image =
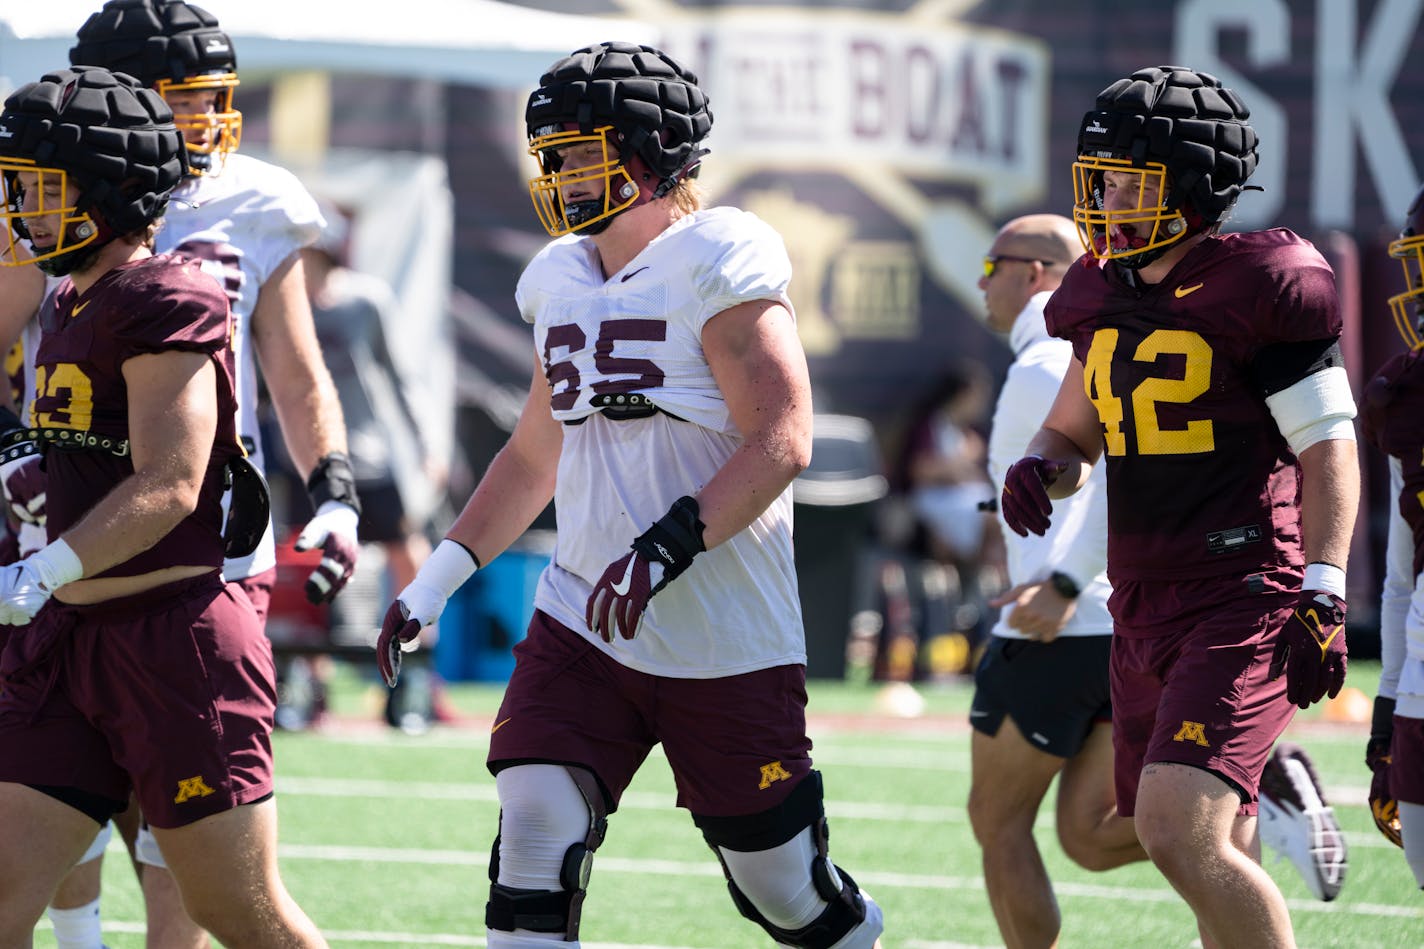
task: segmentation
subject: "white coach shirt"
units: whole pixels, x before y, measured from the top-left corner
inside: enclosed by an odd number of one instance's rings
[[[1109,635],[1114,627],[1106,606],[1111,590],[1106,574],[1107,519],[1104,464],[1097,464],[1085,486],[1068,498],[1054,501],[1050,527],[1043,537],[1031,534],[1023,539],[1009,529],[999,514],[1006,550],[1011,585],[1046,579],[1056,570],[1073,577],[1081,590],[1076,609],[1059,636]],[[1043,310],[1052,293],[1045,291],[1032,297],[1017,318],[1008,339],[1015,355],[996,404],[989,444],[989,469],[997,494],[1001,494],[1006,470],[1024,455],[1026,446],[1040,428],[1073,357],[1071,343],[1049,336],[1045,328]],[[993,635],[1022,639],[1028,637],[1007,625],[1010,609],[1004,610],[992,631]]]

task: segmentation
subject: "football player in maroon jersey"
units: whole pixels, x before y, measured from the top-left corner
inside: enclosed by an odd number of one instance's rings
[[[1388,250],[1405,268],[1406,290],[1390,299],[1395,321],[1409,349],[1385,362],[1368,385],[1362,403],[1363,430],[1368,440],[1388,456],[1391,480],[1390,522],[1380,620],[1382,667],[1365,761],[1372,773],[1369,801],[1376,824],[1389,841],[1402,847],[1417,882],[1424,888],[1424,343],[1420,308],[1424,295],[1424,192],[1422,188],[1411,204],[1404,229]]]
[[[229,946],[325,946],[323,938],[287,893],[277,871],[271,745],[275,691],[271,650],[249,600],[222,580],[221,566],[235,527],[258,519],[238,508],[225,521],[221,503],[229,472],[240,467],[230,316],[223,290],[194,260],[151,253],[151,242],[172,191],[187,170],[183,140],[163,99],[130,77],[93,66],[53,72],[13,93],[0,114],[0,174],[8,261],[17,262],[16,241],[29,242],[35,265],[61,280],[38,347],[32,427],[10,424],[0,443],[9,454],[44,453],[47,472],[48,545],[0,571],[0,622],[14,627],[0,660],[0,945],[24,945],[56,886],[108,820],[135,794],[163,849],[193,917]]]
[[[1341,323],[1332,270],[1310,243],[1283,229],[1223,235],[1220,226],[1255,168],[1257,139],[1240,98],[1212,76],[1178,66],[1144,68],[1104,89],[1080,126],[1074,213],[1088,256],[1068,273],[1045,311],[1048,331],[1073,343],[1075,359],[1044,425],[1006,475],[1002,502],[1006,521],[1016,532],[1043,532],[1055,497],[1066,497],[1084,483],[1091,465],[1106,455],[1109,529],[1108,567],[1115,632],[1111,671],[1117,801],[1120,813],[1133,816],[1147,853],[1195,912],[1204,945],[1290,945],[1294,939],[1285,900],[1258,860],[1257,789],[1272,746],[1296,711],[1340,690],[1345,677],[1345,565],[1360,492],[1351,396],[1338,345]]]

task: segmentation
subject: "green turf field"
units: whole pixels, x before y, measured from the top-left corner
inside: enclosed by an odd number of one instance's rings
[[[277,735],[282,870],[289,887],[335,947],[482,946],[486,864],[497,813],[493,782],[483,767],[487,728],[499,700],[499,687],[457,686],[451,697],[470,725],[412,736],[375,727],[370,695],[349,670],[335,696],[339,723],[326,732]],[[964,810],[968,786],[967,684],[923,689],[925,715],[900,722],[876,713],[876,688],[813,683],[811,693],[816,762],[825,775],[835,857],[886,909],[885,949],[956,949],[1002,945],[982,890],[977,851]],[[655,754],[629,790],[598,855],[583,924],[583,944],[591,949],[720,949],[768,946],[761,932],[734,912],[718,867],[685,813],[673,808],[673,784],[664,759]],[[1333,904],[1315,902],[1288,863],[1267,864],[1289,900],[1299,945],[1307,949],[1424,946],[1424,902],[1399,851],[1377,834],[1364,803],[1368,778],[1362,764],[1366,726],[1326,724],[1314,709],[1287,734],[1308,746],[1347,833],[1351,863],[1343,893]],[[1064,915],[1064,947],[1183,947],[1197,944],[1194,922],[1179,899],[1146,863],[1094,875],[1067,862],[1053,837],[1051,812],[1040,815],[1040,838]],[[114,949],[143,946],[142,906],[127,860],[112,849],[105,870],[105,941]],[[1379,666],[1361,663],[1351,667],[1350,683],[1372,696]],[[55,945],[46,924],[35,937],[40,948]]]

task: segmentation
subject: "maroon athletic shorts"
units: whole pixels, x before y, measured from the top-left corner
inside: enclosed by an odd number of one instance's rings
[[[12,633],[0,663],[0,781],[76,789],[123,804],[133,789],[149,824],[172,829],[271,795],[273,787],[270,735],[275,707],[274,667],[269,644],[245,596],[232,590],[214,573],[83,608],[50,601],[31,624]]]
[[[536,610],[526,638],[515,646],[516,666],[493,726],[488,762],[491,773],[521,763],[558,763],[585,766],[598,777],[612,810],[652,747],[661,741],[677,785],[677,804],[700,816],[726,817],[756,814],[780,804],[811,769],[810,742],[805,729],[805,668],[801,665],[778,666],[739,675],[709,679],[661,678],[624,667],[579,635]]]
[[[1296,594],[1278,589],[1251,593],[1242,578],[1207,578],[1168,583],[1129,581],[1116,585],[1112,603],[1116,626],[1110,667],[1117,809],[1123,816],[1133,816],[1141,771],[1148,762],[1174,762],[1199,767],[1222,777],[1242,795],[1242,814],[1256,814],[1258,783],[1271,747],[1292,719],[1297,708],[1285,699],[1285,676],[1268,682],[1269,665],[1277,636],[1295,606]],[[1122,620],[1130,617],[1137,625],[1124,627]]]
[[[259,573],[230,582],[242,589],[251,603],[260,625],[265,627],[269,612],[273,589],[277,575],[277,568],[273,567]]]
[[[1393,733],[1391,745],[1392,763],[1389,770],[1390,792],[1395,801],[1424,805],[1424,719],[1411,718],[1395,715],[1393,719]]]

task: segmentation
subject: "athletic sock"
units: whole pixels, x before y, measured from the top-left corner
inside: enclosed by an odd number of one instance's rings
[[[48,915],[53,925],[53,929],[58,949],[101,949],[102,945],[100,906],[100,899],[97,898],[91,902],[79,907],[67,909],[48,908]]]

